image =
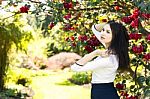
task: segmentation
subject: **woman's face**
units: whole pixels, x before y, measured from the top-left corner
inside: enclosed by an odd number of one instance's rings
[[[103,28],[101,32],[100,40],[101,38],[100,42],[101,40],[101,43],[107,44],[105,45],[109,46],[112,39],[112,31],[109,24],[106,24]]]

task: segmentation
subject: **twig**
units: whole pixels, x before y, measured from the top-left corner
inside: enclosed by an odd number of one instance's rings
[[[18,14],[19,13],[16,13],[12,15],[2,19],[4,21],[5,20]]]

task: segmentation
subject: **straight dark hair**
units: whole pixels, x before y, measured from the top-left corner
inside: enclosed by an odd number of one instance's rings
[[[109,50],[115,53],[117,56],[119,60],[119,66],[118,70],[124,71],[130,69],[129,58],[128,50],[129,42],[129,36],[127,30],[123,24],[118,22],[113,21],[109,21],[108,24],[109,24],[112,31],[112,40],[110,45],[108,49]]]

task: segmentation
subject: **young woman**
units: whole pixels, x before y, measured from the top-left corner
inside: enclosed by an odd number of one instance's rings
[[[92,79],[91,84],[92,82],[91,95],[91,99],[119,99],[119,97],[113,83],[116,75],[117,70],[130,70],[129,63],[128,46],[129,44],[128,39],[129,41],[127,30],[122,24],[114,21],[110,21],[105,24],[97,24],[92,26],[92,30],[95,35],[102,44],[104,45],[105,49],[106,50],[102,50],[98,49],[90,53],[85,55],[84,57],[79,60],[74,64],[71,67],[72,70],[77,72],[88,71],[92,71]],[[92,59],[95,58],[94,60]]]

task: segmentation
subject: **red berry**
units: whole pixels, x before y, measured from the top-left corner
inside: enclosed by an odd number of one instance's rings
[[[116,86],[117,89],[123,90],[124,88],[124,84],[117,83]]]
[[[133,20],[134,19],[130,16],[124,16],[126,17],[122,17],[121,21],[122,21],[127,24],[131,23]]]
[[[132,21],[130,25],[134,28],[138,28],[139,23],[139,19],[138,18],[136,19],[133,21]]]
[[[66,15],[63,17],[67,20],[69,20],[71,18],[71,14],[70,13]]]
[[[116,11],[120,10],[120,7],[119,6],[115,6],[114,8]]]
[[[91,46],[87,45],[84,47],[86,51],[90,53],[91,52],[94,50]]]
[[[143,58],[148,61],[149,59],[150,61],[150,53],[144,54],[144,57]]]
[[[149,19],[150,18],[150,14],[148,13],[143,13],[140,15],[144,18]]]
[[[79,40],[83,42],[87,40],[88,39],[86,35],[81,35],[78,37],[78,41]]]
[[[76,43],[74,42],[70,45],[73,47],[77,46],[76,45]]]
[[[132,33],[129,35],[130,39],[133,39],[137,41],[137,40],[142,38],[142,34],[134,33]]]
[[[150,41],[150,35],[149,33],[146,37],[146,40],[149,41]]]
[[[139,46],[134,45],[132,48],[132,51],[135,53],[139,54],[143,52],[144,50],[144,49],[143,45],[139,45]]]
[[[23,13],[28,13],[29,7],[25,6],[23,6],[20,8],[20,12]]]
[[[52,21],[49,25],[49,28],[52,29],[55,25]]]
[[[68,37],[64,40],[69,41],[69,37]]]
[[[74,7],[73,6],[72,2],[68,3],[69,2],[64,2],[66,3],[63,3],[65,9],[69,9]]]
[[[70,39],[72,40],[70,41],[72,41],[76,40],[75,39],[74,35],[73,37],[72,35]]]

